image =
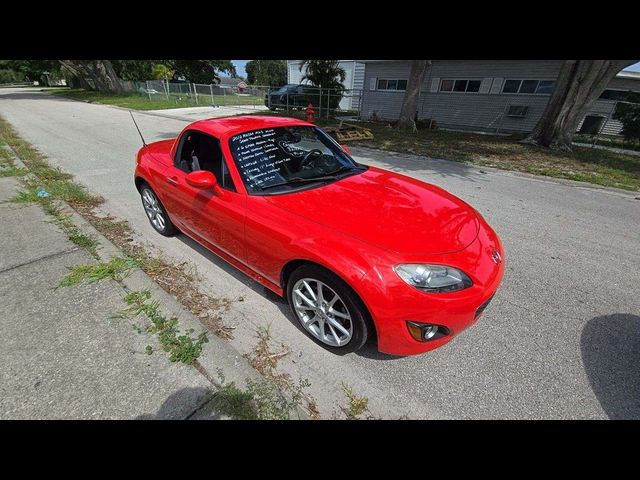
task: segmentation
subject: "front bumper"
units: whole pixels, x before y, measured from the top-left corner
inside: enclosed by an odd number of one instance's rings
[[[420,291],[401,280],[393,270],[393,265],[388,264],[376,266],[367,276],[371,284],[377,284],[376,293],[369,292],[363,296],[375,323],[378,340],[378,350],[384,353],[399,355],[412,355],[432,350],[449,342],[458,334],[475,323],[480,317],[499,286],[504,274],[504,254],[501,242],[497,235],[485,224],[472,244],[460,252],[421,259],[412,258],[405,263],[430,263],[448,265],[462,269],[472,280],[474,285],[464,290],[448,293],[430,293]],[[425,342],[415,340],[411,335],[407,326],[407,321],[440,325],[447,328],[448,335]],[[502,258],[497,264],[492,258],[492,253],[497,250]],[[380,285],[384,286],[381,292]]]

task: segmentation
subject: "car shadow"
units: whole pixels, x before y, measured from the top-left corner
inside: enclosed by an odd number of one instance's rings
[[[206,404],[212,395],[211,390],[201,387],[188,387],[176,391],[167,397],[162,404],[156,413],[152,413],[139,415],[135,420],[181,420],[188,419],[193,413]]]
[[[583,363],[593,391],[609,419],[640,419],[640,317],[632,314],[612,314],[593,318],[584,326],[581,336],[581,350]]]

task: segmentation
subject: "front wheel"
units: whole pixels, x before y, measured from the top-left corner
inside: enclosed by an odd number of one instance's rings
[[[164,236],[171,236],[178,232],[177,230],[171,221],[164,207],[151,188],[146,184],[141,187],[140,192],[143,206],[151,225],[157,232]]]
[[[306,332],[314,341],[332,352],[342,354],[357,351],[365,344],[369,335],[372,330],[368,318],[368,314],[362,302],[346,283],[330,272],[320,267],[312,265],[304,265],[295,270],[291,275],[287,284],[287,297],[292,311]]]

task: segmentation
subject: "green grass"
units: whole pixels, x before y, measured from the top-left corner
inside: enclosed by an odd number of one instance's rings
[[[299,417],[294,417],[304,398],[304,390],[310,386],[308,381],[302,380],[291,388],[286,396],[278,385],[269,379],[254,381],[250,379],[246,380],[247,388],[243,390],[236,386],[235,383],[225,384],[224,377],[221,377],[222,386],[216,393],[212,400],[211,404],[215,411],[225,414],[237,420],[287,420]]]
[[[626,141],[623,137],[607,135],[600,135],[596,141],[596,145],[604,146],[629,150],[640,151],[640,142]],[[593,135],[579,134],[575,134],[573,140],[577,142],[589,144],[593,144],[595,138]]]
[[[198,104],[192,95],[182,94],[170,94],[168,99],[164,94],[152,94],[150,100],[148,95],[136,93],[126,94],[117,94],[89,91],[81,89],[72,89],[48,90],[50,94],[87,102],[118,106],[138,110],[152,110],[178,108],[198,106],[209,106],[213,103],[210,94],[198,95]],[[256,96],[222,95],[214,95],[213,100],[217,106],[248,105],[264,106],[264,98]]]
[[[359,122],[356,124],[370,129],[374,136],[374,140],[350,141],[348,145],[365,146],[387,151],[420,155],[434,158],[465,162],[507,170],[518,171],[539,175],[587,182],[594,184],[634,191],[640,190],[640,156],[583,147],[574,147],[572,152],[561,152],[521,143],[522,135],[502,136],[440,130],[418,130],[416,133],[398,130],[383,122]],[[319,126],[336,125],[337,120],[320,119],[316,122]],[[304,118],[302,114],[296,113],[278,113],[274,115],[299,117]]]
[[[27,173],[26,169],[15,166],[13,158],[10,152],[6,147],[6,143],[0,137],[0,177],[6,177],[23,176]]]
[[[343,383],[342,386],[347,402],[347,406],[340,407],[348,420],[358,420],[364,415],[370,413],[368,407],[368,398],[359,396],[353,392],[352,388]]]
[[[104,262],[96,264],[83,264],[68,268],[72,271],[60,282],[59,287],[66,287],[83,283],[94,283],[101,280],[109,278],[117,281],[121,281],[128,275],[135,264],[132,260],[122,257],[115,257],[108,262]]]
[[[167,319],[159,310],[159,301],[151,299],[150,290],[130,291],[125,297],[125,302],[128,306],[123,310],[114,315],[113,318],[133,318],[141,314],[145,315],[151,323],[146,327],[147,333],[158,334],[158,339],[164,351],[168,353],[170,362],[181,362],[189,365],[193,364],[202,353],[203,344],[208,342],[207,334],[203,332],[196,337],[192,338],[193,329],[187,329],[184,333],[180,333],[178,319],[174,317]],[[153,347],[147,346],[144,351],[150,356],[153,352]]]
[[[8,167],[0,166],[0,177],[7,177],[24,176],[27,172],[27,170],[19,167],[11,166]]]

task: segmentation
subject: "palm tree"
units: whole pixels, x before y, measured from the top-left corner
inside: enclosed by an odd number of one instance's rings
[[[330,108],[335,109],[339,104],[345,89],[343,83],[346,77],[346,71],[340,65],[340,60],[302,60],[299,69],[302,72],[305,68],[305,73],[302,78],[302,81],[308,80],[314,87],[321,87],[322,90],[329,89]],[[317,100],[321,100],[321,98],[314,96]],[[312,103],[318,104],[318,101]],[[326,95],[322,94],[323,98]]]

